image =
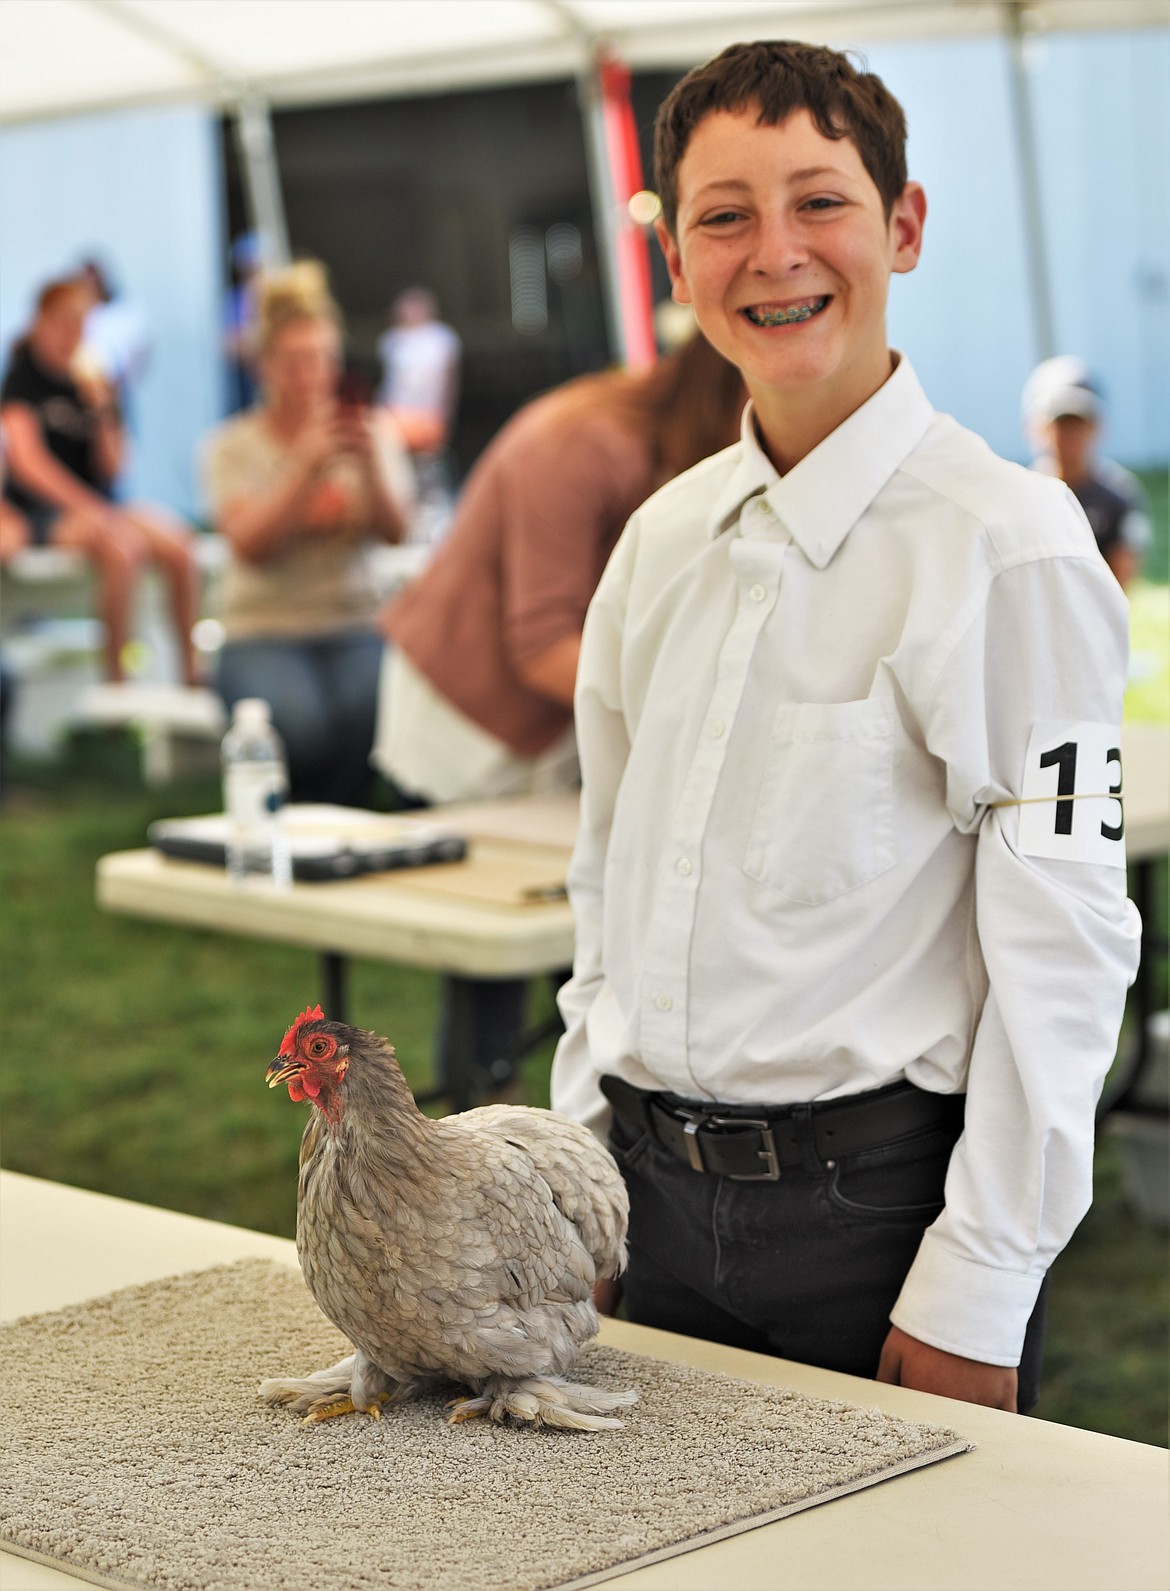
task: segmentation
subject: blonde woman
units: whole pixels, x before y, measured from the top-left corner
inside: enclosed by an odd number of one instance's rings
[[[376,598],[367,558],[374,543],[401,541],[413,487],[405,453],[367,411],[339,401],[337,392],[342,366],[342,322],[321,264],[306,260],[262,280],[259,293],[256,356],[262,396],[259,404],[219,426],[205,448],[205,479],[215,524],[231,547],[225,590],[225,640],[217,680],[227,707],[249,695],[266,699],[288,755],[292,798],[360,805],[368,792],[381,643],[375,624]]]

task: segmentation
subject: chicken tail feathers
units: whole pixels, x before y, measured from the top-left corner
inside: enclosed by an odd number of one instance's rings
[[[610,1417],[615,1409],[628,1407],[637,1401],[638,1394],[635,1390],[606,1391],[554,1377],[513,1379],[496,1376],[484,1383],[478,1396],[457,1401],[451,1423],[458,1423],[481,1415],[499,1423],[511,1417],[521,1421],[557,1428],[596,1431],[622,1428],[623,1421]]]

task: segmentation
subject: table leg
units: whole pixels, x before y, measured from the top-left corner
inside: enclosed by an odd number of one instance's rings
[[[485,1092],[489,1095],[508,1086],[517,1063],[538,1046],[559,1035],[564,1028],[557,1011],[535,1027],[524,1026],[522,988],[513,980],[481,980],[449,975],[443,980],[438,1033],[435,1049],[437,1078],[434,1087],[414,1095],[421,1106],[443,1098],[455,1112],[472,1107]],[[515,992],[521,992],[520,1009],[510,1012]],[[553,976],[554,989],[560,986],[568,971]],[[502,1023],[505,1015],[513,1017],[506,1029]]]
[[[439,1086],[444,1088],[454,1113],[470,1108],[476,1096],[475,1064],[477,1016],[476,980],[452,976],[448,981],[448,1016],[449,1026],[446,1076],[439,1080]]]
[[[327,1017],[332,1021],[348,1022],[347,974],[348,970],[345,955],[333,952],[321,952],[321,981],[323,992],[322,1003]]]

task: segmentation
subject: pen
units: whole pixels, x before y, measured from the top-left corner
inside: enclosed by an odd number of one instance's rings
[[[524,888],[521,892],[521,898],[527,902],[549,902],[567,899],[567,886],[563,883],[546,885],[535,885]]]

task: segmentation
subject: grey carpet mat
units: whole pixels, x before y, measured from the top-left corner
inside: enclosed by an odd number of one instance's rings
[[[269,1261],[250,1260],[149,1284],[0,1329],[6,1373],[0,1408],[0,1444],[7,1456],[0,1486],[0,1536],[10,1549],[109,1587],[207,1591],[524,1591],[563,1585],[580,1587],[831,1499],[969,1449],[956,1432],[595,1345],[581,1361],[579,1379],[641,1390],[621,1431],[589,1433],[492,1426],[481,1419],[449,1426],[440,1396],[388,1410],[380,1424],[350,1415],[310,1427],[257,1401],[261,1378],[322,1368],[348,1351],[343,1339],[319,1313],[296,1271]]]

